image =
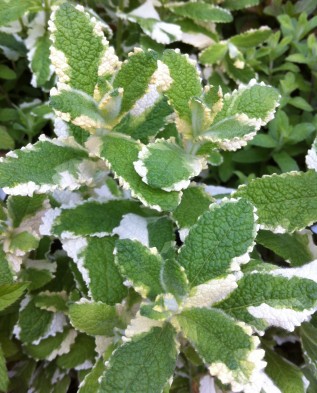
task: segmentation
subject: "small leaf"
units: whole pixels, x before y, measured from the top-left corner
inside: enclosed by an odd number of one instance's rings
[[[192,2],[184,3],[181,2],[177,3],[171,3],[168,8],[174,13],[181,16],[189,18],[194,20],[206,22],[227,23],[233,20],[231,13],[227,10],[223,8],[206,3],[202,2]]]
[[[238,35],[234,36],[229,39],[229,41],[237,47],[240,48],[254,48],[259,45],[266,41],[271,35],[272,31],[269,27],[265,26],[260,27],[262,28],[248,30]]]
[[[0,79],[11,80],[13,80],[17,78],[17,76],[15,72],[10,68],[7,66],[3,64],[0,64]]]
[[[14,149],[15,144],[14,140],[10,135],[6,129],[5,127],[0,126],[0,145],[2,150],[10,150]]]
[[[231,10],[239,10],[245,8],[256,6],[260,3],[260,0],[225,0],[223,4],[223,6]]]
[[[228,46],[226,42],[222,42],[218,43],[215,43],[210,46],[206,49],[201,52],[199,59],[202,64],[208,65],[212,65],[218,62],[218,61],[222,61],[224,57],[228,50]]]

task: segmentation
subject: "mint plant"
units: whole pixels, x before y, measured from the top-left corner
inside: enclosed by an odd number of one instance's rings
[[[35,144],[8,153],[0,162],[0,185],[9,196],[1,211],[0,294],[0,391],[67,392],[71,383],[76,384],[79,392],[173,392],[207,384],[224,392],[287,392],[290,380],[299,393],[305,392],[316,371],[316,358],[306,339],[316,336],[315,313],[317,309],[316,247],[307,227],[317,221],[317,182],[315,145],[307,154],[307,172],[296,171],[257,178],[217,201],[203,183],[203,172],[219,158],[220,151],[235,151],[246,145],[274,116],[281,97],[276,89],[255,79],[224,95],[220,86],[203,86],[197,63],[177,50],[167,49],[163,53],[135,48],[122,63],[104,36],[103,24],[80,5],[75,6],[67,2],[55,7],[48,23],[50,34],[50,58],[58,81],[50,93],[50,102],[55,114],[55,139],[42,135]],[[275,350],[276,342],[296,329],[300,332],[307,367],[303,370],[290,363]],[[264,246],[288,262],[290,266],[282,267],[263,259],[258,245]],[[293,254],[285,253],[295,241],[297,246]],[[188,6],[178,6],[185,15]]]

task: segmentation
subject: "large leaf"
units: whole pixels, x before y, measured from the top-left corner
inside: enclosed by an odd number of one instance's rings
[[[260,224],[262,228],[269,229],[279,232],[291,232],[302,229],[309,225],[313,224],[317,219],[317,173],[313,171],[304,172],[293,172],[280,175],[265,176],[251,181],[248,185],[242,185],[233,196],[247,198],[256,206]]]
[[[265,351],[255,349],[259,342],[258,338],[254,337],[248,326],[239,324],[219,310],[200,308],[193,308],[184,311],[175,317],[176,321],[185,337],[190,341],[203,360],[208,366],[210,373],[217,376],[224,383],[230,383],[234,391],[242,391],[248,387],[250,389],[256,378],[257,373],[264,367],[265,363],[261,361]]]
[[[191,286],[193,287],[213,279],[225,276],[232,271],[239,270],[239,264],[249,262],[248,252],[252,250],[256,233],[256,226],[254,220],[253,206],[245,200],[229,201],[219,205],[215,204],[211,206],[210,210],[202,214],[198,220],[197,224],[191,228],[183,246],[180,250],[178,262],[184,267]]]
[[[171,377],[174,371],[178,351],[175,339],[175,331],[171,325],[167,323],[164,327],[153,327],[148,333],[137,335],[114,352],[110,359],[106,371],[102,377],[100,393],[110,393],[128,391],[132,393],[160,393]]]

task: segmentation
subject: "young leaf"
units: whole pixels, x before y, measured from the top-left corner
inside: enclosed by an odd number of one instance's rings
[[[265,176],[251,181],[248,185],[242,185],[234,195],[234,197],[242,197],[251,201],[257,209],[257,214],[262,228],[269,229],[279,232],[294,232],[314,223],[317,219],[317,173],[313,171],[304,172],[293,172],[280,175]]]
[[[255,271],[245,275],[238,283],[238,287],[228,298],[217,304],[217,307],[223,310],[228,314],[245,322],[254,326],[257,330],[262,331],[269,326],[277,326],[291,331],[313,314],[317,306],[317,284],[313,279],[312,272],[316,265],[316,261],[299,268],[295,268],[287,269],[286,268],[274,269],[269,272],[259,272]]]
[[[168,323],[161,327],[154,327],[148,332],[134,336],[130,341],[124,344],[115,351],[111,357],[108,365],[101,381],[100,393],[109,393],[125,391],[129,390],[132,393],[160,393],[174,372],[178,350],[176,342],[175,329]]]
[[[251,29],[246,31],[241,34],[234,36],[229,39],[229,41],[237,47],[240,48],[246,49],[253,48],[261,44],[267,40],[270,36],[272,34],[272,30],[267,26],[262,26],[261,28],[257,29]]]
[[[202,51],[199,57],[200,62],[203,64],[207,65],[211,65],[223,60],[224,57],[228,50],[228,46],[226,42],[221,42],[217,43],[214,43],[206,49]]]
[[[160,211],[162,210],[171,211],[175,209],[179,203],[180,199],[180,194],[174,191],[170,192],[153,188],[145,184],[140,176],[136,172],[134,168],[133,163],[138,160],[138,155],[141,149],[141,144],[119,134],[117,135],[113,134],[103,137],[103,143],[100,154],[110,166],[112,170],[119,179],[119,181],[125,188],[129,188],[134,196],[140,199],[141,202],[145,205]]]
[[[15,195],[32,196],[34,192],[39,193],[44,193],[57,188],[65,189],[66,188],[75,189],[80,187],[79,180],[84,181],[82,170],[84,170],[83,164],[83,160],[88,159],[88,154],[78,146],[70,143],[54,140],[42,139],[34,145],[9,153],[5,159],[2,158],[0,162],[0,185],[7,194]]]
[[[240,264],[248,262],[249,258],[248,253],[252,250],[256,233],[256,228],[254,217],[253,206],[245,200],[237,200],[227,201],[220,205],[215,204],[211,206],[209,210],[202,214],[195,225],[191,228],[183,246],[181,247],[178,260],[180,264],[184,267],[190,283],[191,287],[197,286],[215,278],[219,278],[228,274],[229,272],[239,270]]]
[[[178,130],[186,135],[191,135],[191,111],[189,105],[190,100],[194,97],[202,95],[202,89],[199,75],[198,74],[195,63],[189,59],[188,55],[181,55],[180,53],[173,50],[166,50],[163,55],[162,59],[163,63],[167,65],[171,77],[173,81],[165,93],[169,100],[170,105],[173,107],[178,117],[176,121]]]
[[[90,335],[100,335],[113,336],[114,332],[113,331],[114,327],[119,327],[120,324],[115,307],[99,302],[95,303],[83,300],[76,303],[71,304],[69,308],[69,316],[71,324],[78,330],[86,333]]]
[[[264,354],[263,350],[256,349],[259,343],[258,338],[253,336],[250,328],[245,325],[239,324],[219,310],[202,308],[193,308],[184,311],[175,317],[177,324],[186,338],[191,342],[196,350],[208,367],[211,374],[216,376],[225,384],[230,383],[233,391],[241,391],[248,388],[250,392],[257,375],[265,364],[262,360]]]
[[[190,178],[199,175],[201,171],[206,165],[203,159],[187,153],[174,142],[158,139],[153,143],[143,146],[138,155],[138,161],[134,162],[134,167],[136,171],[142,178],[143,182],[154,188],[160,188],[166,191],[179,191],[184,188],[187,188],[190,182]]]

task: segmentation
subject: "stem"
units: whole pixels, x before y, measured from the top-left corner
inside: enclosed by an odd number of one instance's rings
[[[123,20],[120,18],[119,18],[117,26],[116,43],[116,52],[119,57],[122,53],[122,45],[123,27]],[[122,12],[124,8],[124,0],[119,0],[119,6],[118,4],[119,10],[119,12]]]

